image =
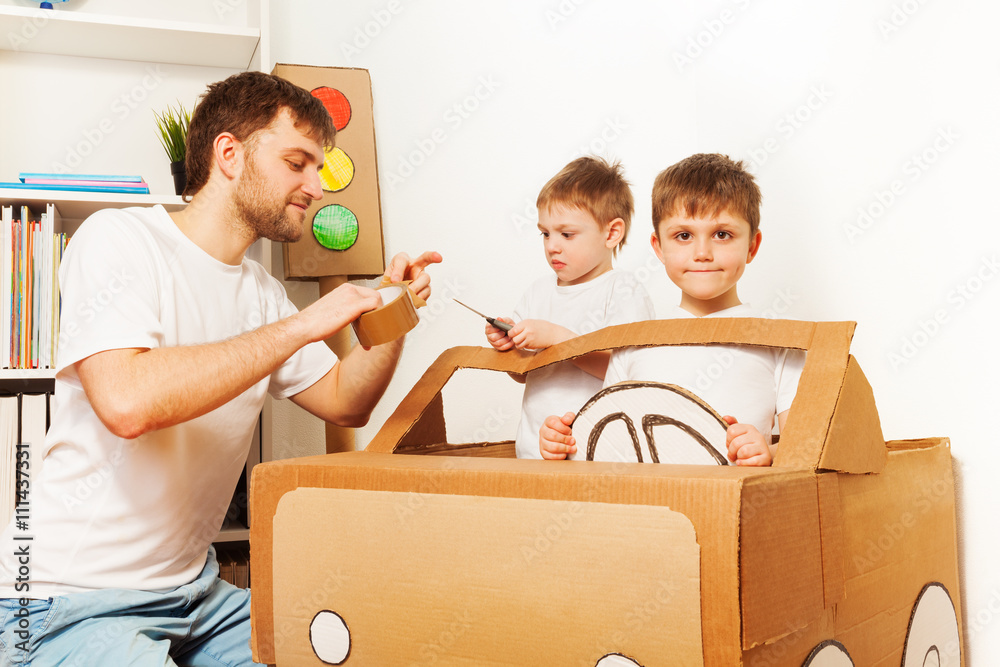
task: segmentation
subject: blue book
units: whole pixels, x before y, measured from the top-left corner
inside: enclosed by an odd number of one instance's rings
[[[23,172],[19,174],[19,179],[23,182],[27,179],[66,180],[105,181],[127,182],[140,183],[144,182],[141,176],[135,175],[105,175],[83,174],[31,173]]]
[[[19,181],[17,182],[0,182],[0,188],[5,189],[14,189],[48,191],[60,191],[83,192],[106,193],[143,194],[149,194],[149,190],[148,186],[138,187],[110,185],[106,186],[82,185],[55,185],[23,183]]]

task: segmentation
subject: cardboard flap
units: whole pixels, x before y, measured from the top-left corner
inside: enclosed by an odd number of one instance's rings
[[[822,469],[854,473],[869,473],[880,472],[885,466],[888,454],[871,387],[854,357],[850,356],[846,373],[818,466]]]
[[[446,428],[442,396],[439,391],[431,400],[427,407],[416,420],[414,424],[396,446],[402,448],[409,446],[444,443],[446,442]]]
[[[409,446],[436,443],[418,442],[420,435],[410,432],[454,372],[461,367],[523,374],[550,364],[581,356],[592,351],[634,346],[709,344],[749,345],[807,350],[806,362],[775,459],[774,466],[815,470],[819,468],[853,472],[877,472],[885,465],[885,447],[871,388],[849,350],[855,326],[854,322],[811,322],[749,318],[697,318],[638,322],[599,330],[536,353],[517,351],[501,352],[485,347],[457,347],[444,351],[399,405],[369,445],[368,451],[393,452],[402,442]]]
[[[702,665],[699,549],[690,519],[665,507],[528,499],[426,494],[414,512],[399,513],[413,503],[410,493],[332,489],[299,489],[283,495],[274,519],[274,641],[277,664],[307,665],[340,664],[349,656],[353,665],[405,665],[442,660],[450,664],[485,665],[571,664],[597,665],[604,655],[625,655],[641,665],[661,664],[666,655],[671,665]]]
[[[744,480],[741,499],[739,551],[743,648],[748,649],[761,644],[772,642],[797,631],[820,617],[825,610],[820,512],[815,476],[806,472],[797,477],[760,477]]]
[[[824,600],[824,607],[829,609],[839,602],[845,594],[843,519],[838,475],[834,473],[817,475],[817,484],[821,538]]]

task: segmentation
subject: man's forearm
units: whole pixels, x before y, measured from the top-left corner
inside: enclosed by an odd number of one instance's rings
[[[372,348],[366,350],[360,346],[355,346],[347,357],[338,365],[337,398],[341,412],[354,417],[354,421],[366,422],[369,415],[386,390],[396,368],[402,350],[404,338]]]
[[[202,345],[159,348],[137,352],[125,350],[109,351],[79,362],[77,369],[87,395],[102,421],[118,436],[133,438],[146,432],[171,426],[203,415],[233,399],[270,374],[309,340],[294,316],[224,341]]]

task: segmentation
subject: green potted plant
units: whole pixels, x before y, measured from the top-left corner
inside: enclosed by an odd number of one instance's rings
[[[186,110],[179,102],[176,109],[169,106],[163,111],[159,113],[154,112],[159,135],[160,142],[167,154],[171,164],[171,173],[173,177],[176,194],[181,195],[186,187],[185,159],[186,155],[186,140],[192,112]]]

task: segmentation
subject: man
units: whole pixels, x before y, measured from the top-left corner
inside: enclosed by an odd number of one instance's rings
[[[289,399],[322,419],[345,426],[363,425],[389,383],[401,350],[401,340],[370,349],[356,348],[339,363],[322,341],[381,303],[376,291],[346,283],[298,313],[277,281],[244,255],[257,238],[292,242],[300,236],[307,206],[322,195],[318,173],[335,131],[324,106],[307,92],[277,77],[248,71],[210,86],[193,116],[188,139],[188,208],[169,215],[160,207],[100,211],[83,224],[70,244],[60,270],[63,316],[52,424],[38,458],[45,457],[42,473],[32,482],[30,534],[9,525],[0,540],[0,664],[71,665],[250,665],[249,593],[220,581],[211,543],[221,524],[245,460],[265,394]],[[386,273],[392,280],[412,280],[411,288],[425,299],[431,291],[426,266],[442,260],[438,253],[426,253],[414,260],[402,253],[393,258]]]

